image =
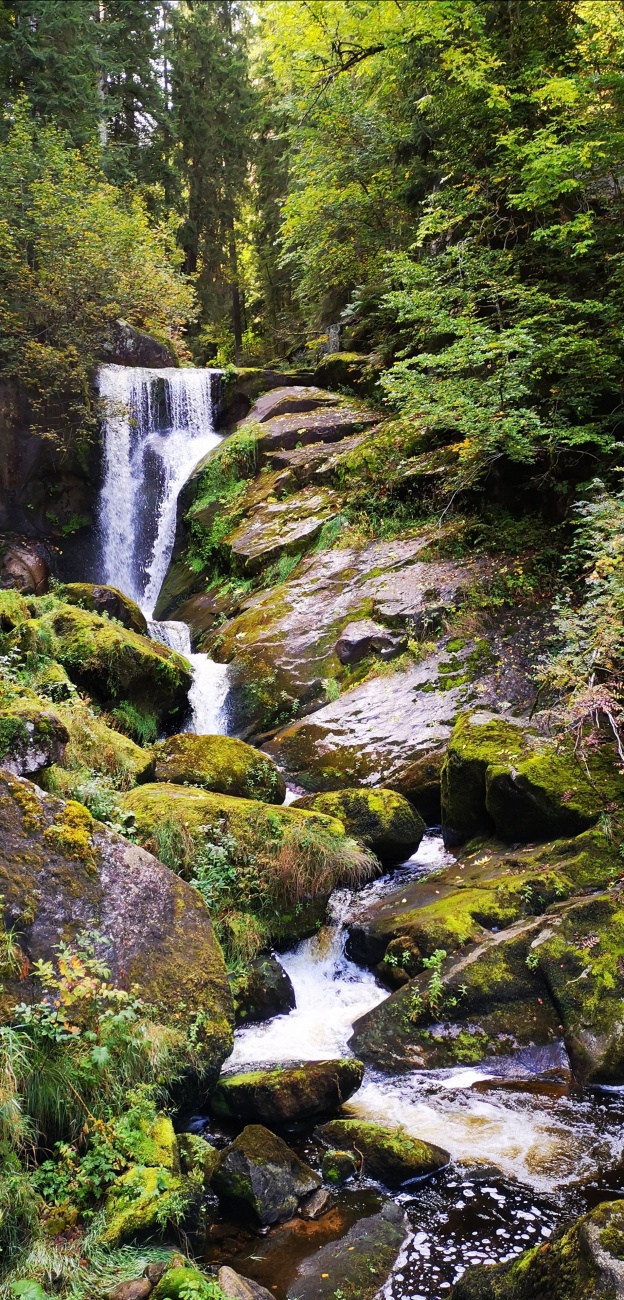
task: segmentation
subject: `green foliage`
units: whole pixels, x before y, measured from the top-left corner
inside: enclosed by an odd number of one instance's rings
[[[221,542],[235,527],[239,517],[238,507],[248,487],[248,480],[255,475],[257,468],[257,426],[249,424],[228,438],[208,460],[201,474],[193,507],[186,518],[190,526],[191,540],[188,556],[190,567],[201,571],[207,566],[218,572],[223,563],[220,547]],[[209,519],[208,524],[201,521],[201,515]]]
[[[124,701],[112,710],[111,715],[121,731],[139,744],[145,746],[154,742],[158,735],[158,716],[138,709],[130,701]]]

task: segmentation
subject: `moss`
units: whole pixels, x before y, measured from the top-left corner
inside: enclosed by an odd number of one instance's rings
[[[155,1166],[146,1167],[135,1164],[116,1180],[110,1189],[104,1207],[105,1228],[100,1237],[102,1243],[109,1246],[116,1246],[122,1242],[131,1240],[139,1235],[162,1233],[170,1222],[177,1223],[184,1217],[191,1189],[182,1178],[175,1175],[168,1169]]]
[[[71,605],[77,605],[92,613],[105,614],[112,618],[116,618],[123,626],[144,636],[147,631],[147,621],[139,608],[125,593],[114,587],[83,583],[69,583],[58,588],[54,593],[59,601]]]
[[[0,590],[0,632],[5,633],[10,631],[30,619],[31,615],[27,602],[16,590]]]
[[[138,1130],[132,1137],[132,1151],[133,1159],[137,1164],[148,1167],[161,1167],[173,1172],[179,1172],[179,1160],[176,1137],[170,1117],[160,1113],[153,1122],[143,1120]]]
[[[349,1098],[361,1085],[364,1072],[363,1062],[350,1058],[325,1061],[311,1061],[299,1066],[281,1066],[271,1070],[261,1070],[221,1077],[211,1096],[211,1109],[218,1115],[225,1118],[281,1124],[332,1111]]]
[[[81,861],[90,867],[95,867],[95,857],[92,840],[94,824],[92,816],[83,805],[73,800],[68,800],[62,811],[55,816],[53,824],[45,830],[43,838],[54,850]]]
[[[413,851],[417,848],[425,831],[425,823],[405,797],[391,790],[377,789],[348,789],[303,797],[295,802],[295,806],[311,809],[338,818],[343,824],[347,832],[359,838],[377,853],[392,856],[404,854],[409,849]]]
[[[209,1296],[211,1300],[218,1300],[221,1294],[214,1283],[209,1287],[207,1277],[197,1269],[189,1265],[168,1268],[152,1293],[152,1300],[187,1300],[187,1297],[193,1297],[199,1300]]]
[[[156,781],[197,786],[216,793],[229,794],[237,797],[279,804],[283,803],[286,786],[281,774],[270,759],[242,741],[224,736],[194,735],[188,733],[171,737],[154,747]]]
[[[391,1188],[398,1188],[412,1179],[422,1177],[447,1164],[449,1157],[445,1151],[413,1137],[400,1128],[391,1128],[358,1120],[338,1119],[323,1125],[317,1132],[321,1140],[355,1151],[361,1162],[361,1174],[381,1182]]]
[[[177,1142],[182,1172],[186,1174],[199,1173],[204,1188],[208,1187],[217,1168],[220,1160],[220,1152],[203,1138],[195,1134],[189,1132],[178,1135]]]
[[[322,1174],[324,1181],[332,1186],[340,1186],[358,1174],[358,1161],[354,1153],[349,1151],[332,1150],[325,1154],[322,1161]]]
[[[485,780],[487,768],[492,763],[500,763],[505,760],[515,763],[526,752],[527,744],[522,729],[504,720],[486,713],[460,715],[453,729],[441,775],[442,814],[448,837],[457,842],[468,840],[481,831],[491,829],[493,824],[487,812]]]

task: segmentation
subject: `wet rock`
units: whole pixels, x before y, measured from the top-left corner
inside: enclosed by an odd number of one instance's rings
[[[348,623],[342,630],[335,646],[337,656],[342,664],[356,664],[371,653],[379,653],[382,659],[389,660],[405,650],[407,645],[407,637],[393,635],[385,628],[368,618]]]
[[[324,1061],[311,1061],[222,1077],[211,1095],[211,1109],[222,1118],[232,1118],[244,1121],[259,1120],[274,1124],[285,1124],[334,1111],[360,1087],[365,1069],[361,1062],[350,1058]]]
[[[372,1300],[383,1284],[390,1272],[407,1234],[408,1225],[402,1208],[389,1201],[378,1213],[356,1223],[340,1241],[329,1243],[301,1264],[294,1282],[289,1286],[287,1294],[289,1300],[332,1300],[338,1290],[345,1300]]]
[[[361,1162],[361,1174],[382,1183],[388,1188],[397,1189],[412,1181],[434,1173],[449,1163],[450,1155],[443,1149],[412,1137],[402,1129],[383,1127],[374,1123],[348,1119],[332,1121],[320,1127],[316,1132],[323,1141],[337,1145],[356,1154]]]
[[[322,1216],[330,1207],[332,1203],[332,1197],[330,1192],[325,1188],[320,1188],[300,1202],[299,1213],[303,1219],[313,1221]]]
[[[569,1229],[560,1231],[549,1241],[534,1247],[510,1263],[469,1268],[455,1285],[451,1293],[452,1300],[534,1300],[538,1297],[554,1297],[558,1300],[621,1300],[624,1295],[624,1202],[606,1202],[581,1218]]]
[[[589,775],[575,757],[571,745],[558,746],[541,736],[522,719],[502,718],[485,711],[462,715],[455,724],[441,777],[443,825],[448,843],[461,842],[483,831],[494,828],[500,837],[509,841],[545,840],[559,836],[578,834],[596,821],[604,802],[620,801],[624,795],[624,780],[606,751],[592,756]]]
[[[220,411],[221,423],[229,429],[248,415],[253,404],[261,394],[289,386],[305,386],[311,382],[313,377],[313,371],[285,372],[253,367],[238,367],[225,377]]]
[[[45,594],[48,590],[50,574],[50,564],[48,552],[43,544],[23,540],[13,542],[4,551],[0,560],[0,588],[14,588],[24,595],[33,594],[37,596]]]
[[[102,357],[107,363],[125,366],[137,366],[153,368],[177,367],[179,363],[172,347],[139,330],[122,319],[114,322],[109,331],[109,336],[102,349]]]
[[[276,1015],[284,1014],[295,1008],[295,993],[290,977],[278,961],[271,957],[260,957],[251,962],[245,972],[238,976],[230,976],[234,1001],[236,1025],[265,1021]]]
[[[171,1263],[167,1261],[160,1261],[162,1262],[148,1264],[144,1270],[143,1276],[149,1281],[151,1286],[155,1287],[162,1278],[168,1267],[171,1267]]]
[[[139,608],[133,601],[117,588],[86,583],[69,583],[57,589],[54,593],[65,603],[78,606],[90,612],[104,615],[121,623],[124,627],[141,635],[147,635],[147,621]]]
[[[145,1300],[152,1294],[152,1283],[146,1278],[141,1278],[131,1281],[126,1281],[119,1284],[111,1291],[108,1294],[108,1300]]]
[[[323,1156],[322,1165],[322,1174],[324,1181],[333,1186],[340,1186],[358,1174],[359,1162],[354,1152],[341,1150],[330,1150]]]
[[[190,666],[184,658],[166,647],[126,629],[111,621],[73,605],[61,605],[42,615],[19,625],[12,634],[12,643],[23,652],[44,653],[52,657],[64,667],[75,684],[84,689],[102,704],[112,707],[129,701],[138,711],[163,720],[181,713],[186,705],[192,678]]]
[[[264,394],[256,400],[247,417],[247,421],[255,421],[263,423],[278,416],[290,415],[344,405],[346,405],[344,399],[339,395],[311,385],[292,385],[274,389]]]
[[[251,1215],[263,1225],[281,1222],[293,1216],[300,1200],[317,1188],[321,1181],[319,1175],[303,1163],[279,1137],[260,1125],[248,1125],[239,1136],[222,1154],[221,1162],[213,1180],[213,1185],[220,1196],[240,1212]]]
[[[217,735],[198,735],[185,733],[169,737],[154,747],[155,781],[194,786],[218,793],[275,804],[283,804],[286,788],[285,781],[271,760],[265,755],[238,739]]]
[[[104,1227],[99,1239],[105,1245],[113,1247],[139,1236],[154,1232],[164,1232],[168,1220],[179,1221],[180,1217],[179,1209],[182,1196],[187,1202],[186,1218],[192,1215],[191,1202],[199,1200],[192,1186],[181,1177],[164,1168],[133,1165],[112,1184],[108,1191],[104,1207]]]
[[[475,1081],[471,1086],[474,1091],[507,1090],[556,1096],[568,1095],[573,1080],[569,1056],[562,1041],[538,1047],[532,1046],[518,1050],[513,1056],[487,1059],[481,1063],[480,1068],[486,1076]]]
[[[289,806],[306,808],[337,817],[343,824],[347,833],[363,841],[384,861],[395,861],[408,856],[418,848],[426,829],[424,821],[406,799],[392,790],[376,789],[350,789],[300,797]]]
[[[181,1169],[184,1174],[199,1174],[204,1188],[208,1187],[220,1160],[220,1152],[202,1137],[192,1133],[184,1133],[177,1136],[177,1145]]]
[[[270,455],[275,449],[292,449],[299,445],[317,442],[333,443],[378,423],[380,417],[363,406],[359,408],[345,403],[328,410],[316,410],[308,414],[275,416],[262,424],[258,439],[258,450],[265,455]]]
[[[337,516],[340,510],[340,499],[325,488],[307,488],[281,501],[269,501],[255,509],[224,541],[231,549],[233,560],[247,572],[254,573],[279,560],[280,556],[300,553],[308,548],[318,537],[324,525]]]
[[[4,902],[5,925],[19,929],[21,949],[31,965],[38,960],[54,960],[58,943],[85,932],[100,934],[107,945],[104,950],[113,983],[138,987],[139,993],[160,1018],[182,1032],[195,1024],[198,1010],[203,1011],[202,1030],[196,1045],[199,1067],[214,1077],[231,1048],[233,1012],[224,960],[213,931],[208,911],[199,894],[146,852],[96,823],[79,803],[52,798],[28,782],[4,773],[0,778],[0,889]],[[29,980],[6,979],[0,1005],[1,1014],[30,996]]]
[[[220,1267],[217,1276],[217,1282],[223,1295],[229,1300],[274,1300],[274,1296],[264,1287],[250,1279],[244,1277],[228,1267]]]
[[[193,647],[201,646],[202,638],[221,622],[224,615],[229,616],[232,612],[232,601],[227,597],[216,596],[210,593],[199,593],[180,603],[174,594],[172,609],[175,608],[176,619],[187,624],[190,630]],[[159,608],[163,609],[161,616],[164,620],[169,617],[167,606],[161,606],[159,596]],[[198,576],[191,574],[191,585]]]
[[[336,444],[317,443],[290,450],[277,451],[271,455],[269,463],[274,470],[288,470],[299,487],[314,483],[327,482],[331,480],[333,471],[341,455],[353,450],[360,445],[367,435],[357,434]]]
[[[64,721],[51,710],[44,709],[40,700],[34,697],[0,702],[0,766],[15,776],[27,776],[36,774],[55,763],[62,761],[69,738],[69,733]]]

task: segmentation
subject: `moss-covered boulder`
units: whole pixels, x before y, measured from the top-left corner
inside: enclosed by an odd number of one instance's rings
[[[112,1184],[107,1196],[104,1209],[105,1226],[100,1238],[103,1244],[113,1247],[135,1238],[164,1233],[168,1225],[180,1224],[190,1212],[192,1203],[199,1201],[197,1190],[193,1185],[164,1167],[133,1165]]]
[[[322,1172],[323,1180],[331,1186],[337,1187],[342,1185],[357,1175],[360,1164],[360,1160],[353,1151],[333,1150],[326,1151],[322,1161]]]
[[[214,1296],[214,1290],[210,1290],[208,1277],[191,1264],[175,1265],[167,1269],[151,1294],[151,1300],[187,1300],[191,1297],[197,1297],[197,1300],[204,1300],[205,1297]]]
[[[147,634],[147,620],[137,605],[121,591],[115,587],[85,583],[68,583],[57,589],[55,593],[59,600],[70,605],[77,605],[90,612],[99,614],[115,620],[126,628],[142,635]]]
[[[363,1080],[364,1068],[360,1061],[349,1058],[332,1060],[302,1062],[296,1065],[278,1066],[270,1070],[259,1070],[222,1077],[211,1094],[210,1103],[212,1111],[221,1118],[281,1125],[335,1111],[359,1088]]]
[[[182,1133],[177,1136],[177,1147],[181,1169],[184,1174],[197,1176],[204,1190],[210,1185],[214,1173],[220,1161],[220,1152],[203,1138],[196,1134],[190,1133]]]
[[[362,1163],[361,1174],[374,1179],[392,1189],[397,1189],[414,1180],[432,1174],[449,1163],[449,1154],[441,1148],[413,1137],[401,1129],[384,1127],[378,1124],[348,1119],[337,1119],[322,1126],[316,1131],[323,1142],[357,1153]]]
[[[20,624],[31,619],[31,612],[25,598],[16,590],[0,590],[0,633],[6,633],[12,630]]]
[[[192,1031],[196,1064],[214,1078],[232,1045],[233,1009],[225,965],[205,904],[198,893],[149,854],[98,824],[80,803],[53,798],[25,780],[2,773],[0,777],[0,886],[6,927],[13,927],[25,960],[31,965],[39,959],[53,960],[58,942],[71,940],[84,932],[102,935],[104,954],[114,982],[125,988],[136,986],[156,1018],[180,1032],[181,1049],[186,1032]],[[2,1007],[8,1010],[36,990],[17,976],[6,979]]]
[[[61,605],[36,618],[19,625],[11,635],[11,643],[22,651],[47,655],[63,665],[73,682],[109,708],[129,703],[140,713],[162,720],[181,715],[186,706],[192,678],[190,664],[181,656],[162,645],[77,606]]]
[[[389,1200],[377,1213],[360,1219],[339,1241],[333,1241],[312,1254],[301,1265],[287,1292],[287,1300],[334,1300],[337,1293],[345,1300],[371,1300],[379,1293],[393,1266],[408,1232],[408,1224],[402,1207]]]
[[[283,804],[286,790],[285,781],[273,762],[265,755],[238,739],[217,735],[197,735],[185,733],[169,737],[154,747],[156,781],[196,786],[211,791],[247,799],[261,800],[270,804]]]
[[[53,709],[45,707],[37,697],[29,693],[23,698],[0,700],[0,767],[17,776],[35,774],[57,762],[62,761],[69,738],[69,733],[63,721]]]
[[[280,1222],[292,1217],[301,1199],[316,1189],[321,1183],[321,1177],[302,1162],[280,1138],[261,1125],[248,1125],[229,1147],[224,1150],[220,1164],[213,1178],[213,1187],[230,1207],[264,1225]]]
[[[80,798],[81,787],[94,776],[104,776],[116,787],[124,788],[153,779],[155,760],[150,749],[143,748],[121,732],[110,726],[104,716],[79,698],[67,703],[62,702],[54,706],[68,733],[69,739],[61,760],[44,773],[39,781],[49,793]]]
[[[161,1112],[154,1121],[142,1120],[132,1138],[132,1148],[134,1163],[148,1167],[161,1167],[176,1173],[180,1173],[180,1162],[177,1141],[171,1119]]]
[[[462,842],[480,833],[495,830],[500,837],[508,841],[544,840],[581,833],[596,821],[604,807],[624,799],[624,778],[617,768],[613,757],[605,750],[592,756],[588,771],[575,756],[571,745],[557,745],[541,736],[522,720],[504,719],[486,712],[461,715],[453,729],[441,777],[443,825],[447,842]]]
[[[272,957],[263,956],[252,961],[244,971],[231,974],[230,981],[233,993],[236,1023],[238,1025],[265,1021],[276,1015],[287,1013],[295,1007],[295,992],[289,976],[278,960]]]
[[[624,1295],[624,1204],[621,1200],[602,1204],[576,1221],[571,1228],[563,1228],[549,1241],[535,1246],[510,1263],[469,1268],[451,1291],[451,1300],[539,1300],[547,1297],[551,1300],[617,1300]]]
[[[391,790],[362,788],[336,791],[304,796],[294,801],[291,806],[311,809],[338,818],[344,825],[347,833],[363,841],[384,861],[398,860],[416,850],[421,841],[426,828],[424,821],[405,797]]]

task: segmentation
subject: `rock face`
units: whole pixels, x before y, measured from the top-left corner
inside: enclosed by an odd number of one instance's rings
[[[246,799],[254,799],[273,804],[283,804],[286,788],[284,779],[268,757],[238,739],[216,735],[198,735],[184,733],[169,737],[154,747],[156,781],[195,786],[211,791]]]
[[[276,450],[286,450],[316,442],[338,442],[347,436],[378,424],[379,417],[366,408],[344,403],[334,405],[334,409],[316,409],[309,413],[276,415],[262,424],[262,430],[258,438],[258,449],[264,455],[269,455]]]
[[[114,619],[128,629],[142,635],[147,635],[147,621],[138,606],[120,590],[114,587],[84,583],[69,583],[56,590],[57,596],[69,605],[77,605],[88,611]]]
[[[320,1177],[300,1160],[281,1139],[260,1125],[248,1125],[234,1142],[223,1152],[221,1162],[213,1180],[213,1185],[220,1196],[240,1213],[253,1218],[262,1225],[278,1223],[292,1217],[300,1200],[318,1187],[321,1181]]]
[[[384,861],[396,861],[407,856],[418,848],[426,828],[423,820],[404,796],[390,790],[378,789],[372,790],[352,789],[300,797],[289,806],[305,808],[336,817],[344,824],[346,832],[363,841]]]
[[[104,953],[114,981],[125,987],[137,985],[141,995],[163,1022],[184,1031],[194,1025],[198,1010],[204,1014],[198,1044],[201,1061],[213,1078],[231,1047],[233,1012],[225,965],[206,908],[200,896],[153,857],[97,824],[82,805],[49,797],[28,782],[3,773],[0,779],[0,883],[6,927],[14,927],[20,947],[28,962],[53,959],[57,943],[94,930],[108,942]],[[2,1005],[9,1008],[27,996],[28,982],[8,980]]]
[[[23,776],[35,774],[55,763],[62,761],[69,738],[69,733],[64,723],[53,710],[42,708],[39,700],[35,697],[18,699],[4,704],[0,701],[0,765],[8,772],[16,776]]]
[[[109,339],[102,350],[103,358],[106,362],[126,366],[136,366],[154,368],[178,366],[178,360],[172,348],[124,321],[120,319],[112,326]]]
[[[263,424],[277,416],[291,415],[344,405],[344,400],[337,394],[333,394],[312,385],[291,385],[273,389],[265,393],[255,401],[246,418],[246,422],[255,421]]]
[[[284,1014],[295,1008],[295,993],[290,977],[278,961],[272,957],[260,957],[251,962],[243,975],[230,977],[234,1001],[236,1025],[265,1021],[279,1014]]]
[[[336,654],[342,664],[357,664],[370,653],[379,653],[382,660],[390,660],[407,647],[407,637],[394,636],[385,628],[369,619],[363,619],[348,624],[342,631],[336,643]]]
[[[294,1066],[279,1066],[269,1070],[262,1070],[222,1077],[211,1094],[210,1103],[212,1109],[219,1117],[281,1125],[334,1111],[360,1087],[364,1073],[362,1062],[349,1058],[335,1060],[302,1062]]]
[[[288,1289],[288,1300],[332,1300],[338,1290],[345,1300],[373,1300],[385,1281],[398,1255],[408,1230],[407,1222],[402,1207],[388,1201],[378,1213],[359,1220],[340,1241],[330,1243],[314,1254],[301,1265],[295,1280]]]
[[[568,1231],[561,1231],[548,1242],[534,1248],[507,1264],[469,1268],[451,1292],[451,1300],[531,1300],[549,1296],[556,1300],[620,1300],[624,1295],[624,1207],[622,1201],[606,1202],[581,1218]]]
[[[304,550],[320,535],[322,528],[339,514],[341,500],[326,488],[304,488],[301,492],[278,501],[273,500],[257,507],[251,520],[247,518],[239,527],[226,537],[225,542],[231,549],[234,563],[245,572],[258,573],[284,555],[291,555]]]
[[[450,1158],[447,1152],[438,1147],[411,1137],[402,1130],[383,1127],[373,1123],[339,1119],[321,1126],[317,1131],[320,1139],[344,1150],[351,1150],[357,1154],[361,1163],[360,1173],[379,1182],[392,1189],[397,1189],[412,1181],[433,1173],[449,1163]]]

